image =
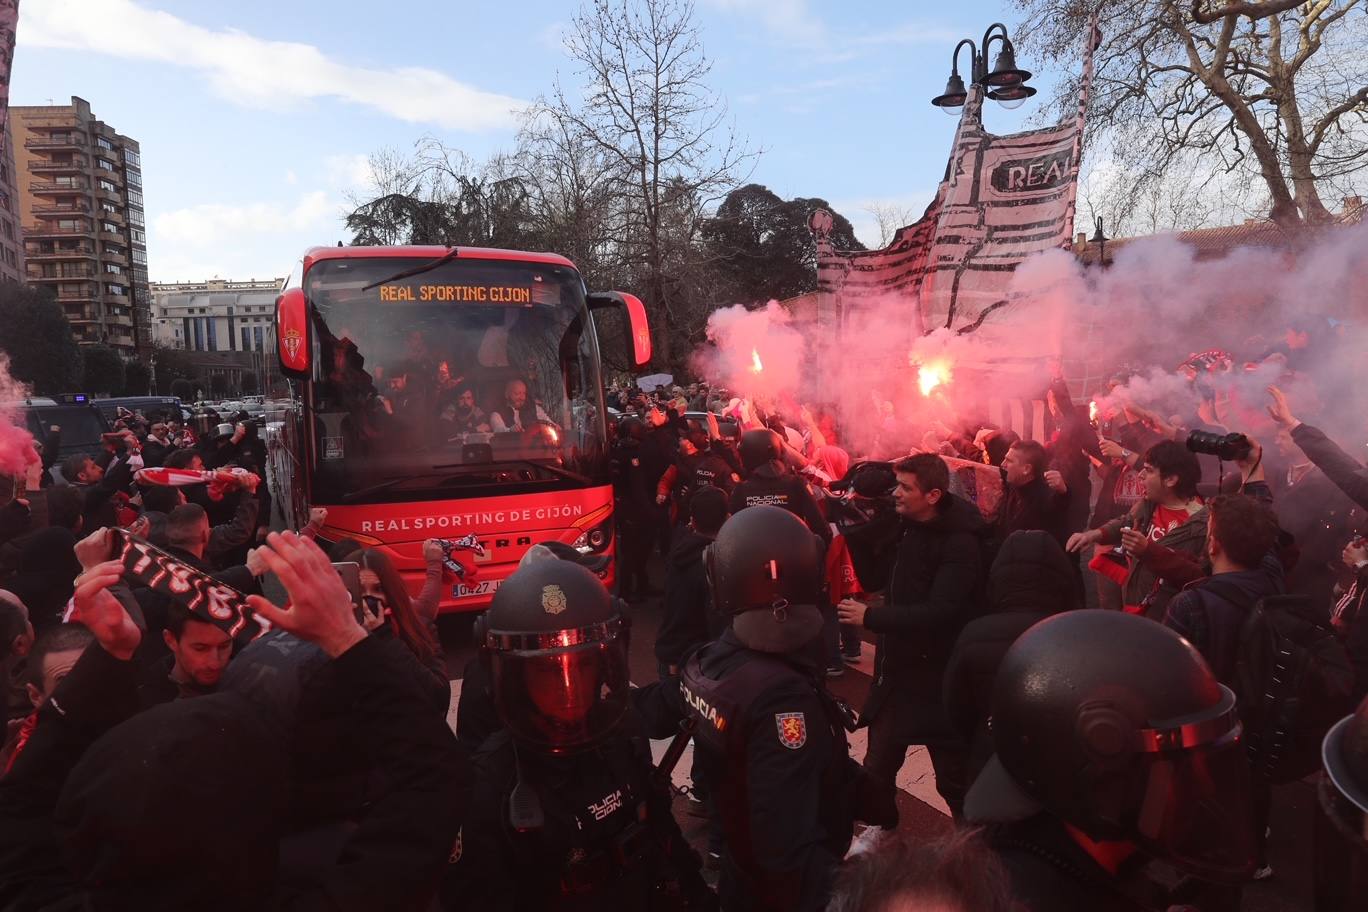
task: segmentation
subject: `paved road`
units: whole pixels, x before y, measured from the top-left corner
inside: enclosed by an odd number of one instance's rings
[[[1292,912],[1311,908],[1309,880],[1314,791],[1309,785],[1300,783],[1278,790],[1275,796],[1269,854],[1277,876],[1247,889],[1242,909],[1248,912]],[[948,832],[952,824],[936,792],[930,762],[921,748],[912,749],[899,777],[900,830],[919,838],[933,838]],[[632,637],[629,665],[633,680],[642,683],[656,680],[656,664],[651,651],[662,610],[658,599],[633,608]],[[455,718],[455,698],[459,693],[461,671],[474,653],[470,638],[470,619],[457,616],[442,618],[440,628],[449,670],[453,675],[452,725]],[[829,682],[832,690],[858,708],[869,690],[874,646],[867,643],[860,663]],[[676,805],[677,815],[687,835],[701,851],[706,846],[702,820],[686,813],[683,800]],[[863,729],[851,737],[852,754],[861,760],[867,744]],[[691,763],[688,753],[676,767],[675,783],[684,786]],[[667,742],[654,743],[658,757]]]

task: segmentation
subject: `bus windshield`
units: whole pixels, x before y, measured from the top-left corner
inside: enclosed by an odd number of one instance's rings
[[[308,405],[312,415],[312,501],[321,504],[377,503],[538,492],[607,484],[606,429],[602,405],[597,342],[578,273],[563,266],[509,261],[457,259],[409,278],[381,281],[425,262],[422,258],[330,258],[315,263],[304,278],[304,289],[314,308],[315,368]]]

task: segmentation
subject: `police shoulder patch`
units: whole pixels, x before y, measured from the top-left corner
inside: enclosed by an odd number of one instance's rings
[[[801,712],[794,713],[776,713],[775,718],[779,741],[786,748],[796,750],[801,748],[805,745],[807,737],[805,719],[805,714]]]

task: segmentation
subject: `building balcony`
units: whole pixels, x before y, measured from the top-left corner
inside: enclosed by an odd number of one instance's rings
[[[24,143],[24,147],[28,149],[42,150],[87,149],[89,145],[83,136],[76,134],[71,134],[64,137],[57,137],[52,135],[42,136],[27,139]]]
[[[97,198],[120,204],[122,206],[126,201],[123,193],[118,190],[110,190],[98,185],[98,182],[93,190]]]
[[[103,297],[105,302],[113,306],[124,307],[130,307],[132,303],[132,298],[128,295],[105,291]]]
[[[90,215],[92,210],[88,203],[77,203],[75,204],[35,206],[32,210],[35,215],[45,218],[72,215]]]
[[[90,161],[83,157],[73,157],[72,161],[56,162],[49,160],[36,160],[29,163],[28,168],[29,172],[35,174],[49,173],[56,174],[66,173],[71,174],[84,174],[88,172],[90,167]]]
[[[36,224],[24,226],[23,231],[26,238],[30,240],[50,238],[88,238],[94,233],[92,227],[72,228],[59,227],[54,223],[47,224]],[[111,236],[111,240],[122,241],[122,236]]]
[[[116,164],[116,170],[110,171],[96,166],[93,170],[95,176],[109,181],[120,187],[124,186],[124,179],[121,172],[117,170],[117,161]]]
[[[89,185],[83,181],[77,181],[71,183],[37,181],[29,183],[29,190],[36,195],[55,194],[85,193],[89,191]]]
[[[95,255],[94,246],[82,245],[66,248],[56,248],[49,250],[42,250],[26,249],[25,258],[30,261],[51,261],[75,259],[93,259]]]
[[[101,252],[100,257],[104,262],[112,263],[127,267],[129,263],[128,257],[123,254],[113,253],[106,250]]]
[[[91,267],[48,272],[31,270],[27,272],[27,276],[30,281],[53,281],[88,278],[94,278],[98,273]]]
[[[107,313],[105,319],[105,323],[112,327],[125,327],[131,330],[134,326],[134,317],[130,314],[117,314]]]

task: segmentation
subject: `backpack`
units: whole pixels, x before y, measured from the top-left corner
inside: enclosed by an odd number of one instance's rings
[[[1331,726],[1351,711],[1355,675],[1346,650],[1325,619],[1318,616],[1307,597],[1281,595],[1261,598],[1250,610],[1240,630],[1234,686],[1247,749],[1255,776],[1272,784],[1283,784],[1305,777],[1321,767],[1321,742]]]

